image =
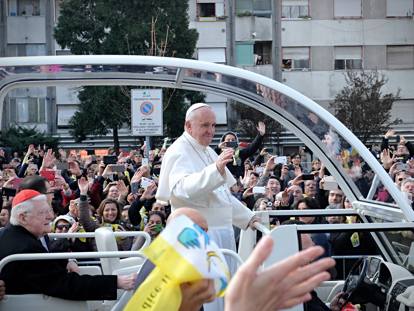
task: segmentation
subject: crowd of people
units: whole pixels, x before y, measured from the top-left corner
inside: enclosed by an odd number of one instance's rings
[[[167,139],[161,147],[148,150],[146,146],[117,153],[110,149],[107,156],[86,155],[61,149],[55,151],[31,143],[23,155],[15,154],[10,158],[0,148],[1,184],[2,188],[0,222],[0,227],[19,224],[15,200],[23,190],[31,189],[52,208],[51,213],[43,212],[44,222],[51,223],[53,232],[92,232],[101,227],[108,227],[115,231],[142,230],[155,239],[163,229],[172,210],[190,206],[207,219],[210,234],[220,247],[235,249],[234,226],[244,229],[260,220],[254,215],[254,211],[286,209],[330,209],[351,208],[352,206],[321,161],[315,158],[308,162],[309,156],[303,148],[291,155],[277,155],[262,146],[267,127],[261,121],[258,125],[256,138],[243,149],[235,132],[225,133],[215,149],[209,147],[214,136],[215,116],[207,104],[195,104],[187,113],[184,133],[174,144],[167,148]],[[398,187],[411,202],[414,195],[414,146],[403,137],[399,138],[394,149],[389,143],[390,138],[395,136],[394,131],[388,131],[379,150],[373,150]],[[337,255],[373,254],[377,252],[369,234],[355,232],[326,235],[317,233],[311,235],[312,243],[323,247],[323,257]],[[49,252],[92,251],[97,249],[93,239],[68,239],[46,240],[40,232],[37,237]],[[363,194],[369,191],[373,177],[372,171],[349,153],[340,160]],[[350,223],[358,221],[355,217],[344,217],[332,216],[324,218],[307,216],[297,218],[298,223],[308,224],[329,223]],[[117,238],[118,249],[123,250],[137,250],[144,244],[143,239]],[[380,184],[373,199],[392,203],[392,198]],[[273,217],[270,222],[272,227],[291,221],[282,217]],[[119,288],[131,288],[129,279],[118,283]],[[116,290],[117,282],[112,279],[110,288]],[[76,271],[76,267],[68,267],[69,271]],[[229,297],[231,301],[237,302],[236,297]]]

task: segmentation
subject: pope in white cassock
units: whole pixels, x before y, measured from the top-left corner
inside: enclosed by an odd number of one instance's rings
[[[197,209],[207,220],[209,228],[208,235],[222,248],[236,250],[234,234],[232,224],[244,230],[256,220],[253,213],[232,195],[228,188],[237,182],[225,165],[233,160],[233,149],[227,148],[218,156],[214,150],[209,147],[215,133],[216,119],[215,114],[209,105],[203,103],[199,103],[191,106],[187,111],[185,121],[185,132],[169,147],[162,160],[161,170],[156,198],[161,201],[170,202],[172,210],[182,207],[191,207]],[[235,271],[230,262],[230,271]]]

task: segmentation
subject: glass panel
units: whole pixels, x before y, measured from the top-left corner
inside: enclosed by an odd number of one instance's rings
[[[300,6],[299,9],[300,10],[299,15],[301,17],[309,17],[309,13],[308,6]]]
[[[290,18],[290,7],[288,6],[282,6],[282,18]]]
[[[350,60],[347,60],[347,68],[349,64],[349,68],[347,69],[362,69],[362,60],[360,59],[354,59]]]
[[[253,9],[256,11],[270,11],[271,9],[271,1],[269,0],[253,0]]]
[[[46,46],[42,44],[29,44],[27,45],[26,46],[26,56],[41,56],[46,54]]]
[[[378,236],[387,252],[391,257],[393,262],[402,266],[409,270],[410,272],[414,273],[414,232],[413,230],[396,230],[394,231],[387,231],[379,233]],[[367,216],[367,220],[372,223],[382,223],[387,222],[383,218],[379,218]]]
[[[29,122],[29,114],[28,99],[26,98],[18,98],[17,100],[16,98],[17,108],[17,122],[21,123],[25,123]]]
[[[198,3],[198,7],[199,17],[215,17],[215,3]]]
[[[33,123],[38,122],[39,118],[39,108],[38,99],[36,98],[29,98],[28,104],[28,108],[29,116],[28,122]]]
[[[253,8],[253,5],[251,0],[237,0],[236,5],[236,13],[238,14],[242,14],[248,12],[252,12]]]
[[[291,6],[291,16],[289,17],[294,18],[299,18],[300,13],[299,12],[299,6]]]
[[[21,16],[39,16],[40,14],[40,0],[17,0],[17,5],[18,15]]]
[[[345,60],[337,59],[335,61],[334,69],[337,70],[344,70],[345,68]]]
[[[231,90],[236,94],[247,96],[250,100],[267,104],[280,114],[284,120],[290,124],[290,129],[298,129],[312,139],[321,151],[331,159],[331,163],[336,166],[351,186],[357,198],[366,197],[370,188],[373,176],[370,168],[350,145],[347,137],[343,137],[323,119],[310,111],[302,104],[279,92],[264,86],[258,83],[249,81],[242,78],[219,73],[192,69],[184,69],[184,82],[194,83],[194,85],[208,83],[215,86],[219,90]],[[144,79],[149,80],[174,81],[177,71],[177,67],[167,66],[135,65],[49,65],[45,66],[17,66],[0,68],[1,76],[26,74],[34,72],[57,73],[61,71],[66,73],[75,72],[82,77],[81,73],[102,72],[106,74],[118,72],[133,73],[134,79]],[[253,62],[253,48],[251,44],[237,46],[241,48],[250,49],[251,64]],[[379,192],[374,190],[373,201],[377,198]],[[44,96],[30,96],[41,98]],[[374,185],[376,190],[379,185]],[[200,79],[204,80],[200,84]]]
[[[304,69],[309,69],[309,60],[305,59],[301,59],[299,60],[294,60],[294,69],[299,69],[297,70]]]

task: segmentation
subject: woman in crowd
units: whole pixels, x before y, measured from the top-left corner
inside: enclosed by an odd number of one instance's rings
[[[62,215],[55,218],[53,222],[52,229],[55,233],[72,233],[77,231],[78,225],[74,218],[68,215]],[[66,252],[73,251],[73,239],[55,238],[50,240],[49,249],[52,252]]]
[[[150,211],[148,221],[144,228],[144,232],[147,232],[150,236],[152,241],[159,235],[164,228],[166,224],[165,214],[160,211]],[[137,238],[133,245],[131,249],[133,250],[137,250],[141,248],[144,244],[145,240],[141,237],[137,237]]]
[[[100,227],[110,227],[114,231],[126,231],[126,227],[121,220],[121,206],[117,200],[110,198],[103,200],[100,204],[97,211],[97,220],[91,217],[89,205],[86,199],[86,194],[88,189],[89,183],[86,178],[82,177],[78,182],[81,195],[79,203],[79,211],[80,213],[79,222],[87,232],[93,232]],[[119,250],[129,250],[131,245],[131,239],[129,238],[116,239]]]

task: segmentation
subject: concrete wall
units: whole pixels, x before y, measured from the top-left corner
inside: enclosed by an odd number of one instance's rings
[[[327,46],[378,45],[403,44],[414,43],[413,21],[409,19],[384,19],[366,20],[358,19],[356,20],[312,20],[286,21],[282,22],[282,46]]]
[[[45,16],[32,16],[28,17],[24,16],[7,16],[7,44],[42,44],[46,43]]]
[[[387,68],[386,59],[386,46],[382,45],[378,46],[374,45],[375,46],[365,46],[364,48],[363,55],[364,53],[363,60],[363,65],[364,69],[369,69],[367,70],[374,69],[372,70],[379,69],[385,69]]]
[[[271,64],[267,64],[269,65],[251,66],[243,66],[242,68],[259,74],[263,75],[267,77],[272,78],[273,73]]]
[[[188,1],[188,11],[189,19],[190,23],[196,21],[196,12],[197,14],[196,7],[196,1]]]
[[[270,18],[250,16],[245,16],[243,17],[236,17],[236,41],[249,41],[253,40],[268,41],[272,41],[271,32],[271,20]]]

